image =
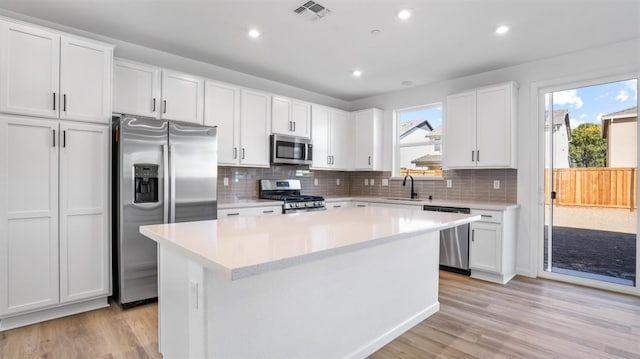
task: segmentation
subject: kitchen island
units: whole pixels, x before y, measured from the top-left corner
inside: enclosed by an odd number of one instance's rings
[[[438,311],[439,230],[478,220],[481,216],[427,212],[393,208],[368,207],[263,217],[231,218],[209,221],[143,226],[139,232],[158,242],[159,292],[159,345],[164,358],[364,358],[426,318]]]

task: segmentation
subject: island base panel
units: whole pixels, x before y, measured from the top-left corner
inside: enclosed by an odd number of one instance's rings
[[[160,297],[159,304],[160,346],[164,357],[257,358],[295,357],[304,358],[364,358],[439,310],[438,295],[439,235],[437,231],[294,266],[233,281],[214,271],[210,271],[166,246],[160,245]]]

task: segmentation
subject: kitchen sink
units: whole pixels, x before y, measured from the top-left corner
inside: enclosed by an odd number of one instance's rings
[[[388,200],[401,201],[425,201],[425,199],[419,198],[412,198],[414,199],[406,198],[399,198],[395,197],[397,198],[384,198]]]

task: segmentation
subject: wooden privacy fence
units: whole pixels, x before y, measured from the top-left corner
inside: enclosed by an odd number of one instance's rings
[[[603,207],[624,208],[632,210],[637,208],[637,194],[636,190],[637,168],[565,168],[553,170],[553,188],[556,192],[555,205],[565,206]],[[545,169],[545,193],[548,193],[548,169]]]

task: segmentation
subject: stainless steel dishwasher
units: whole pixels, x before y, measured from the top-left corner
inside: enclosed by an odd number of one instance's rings
[[[463,274],[470,275],[469,260],[469,242],[470,224],[465,224],[453,228],[445,229],[440,231],[440,269]],[[462,208],[435,206],[426,205],[422,208],[427,211],[470,214],[470,208]]]

